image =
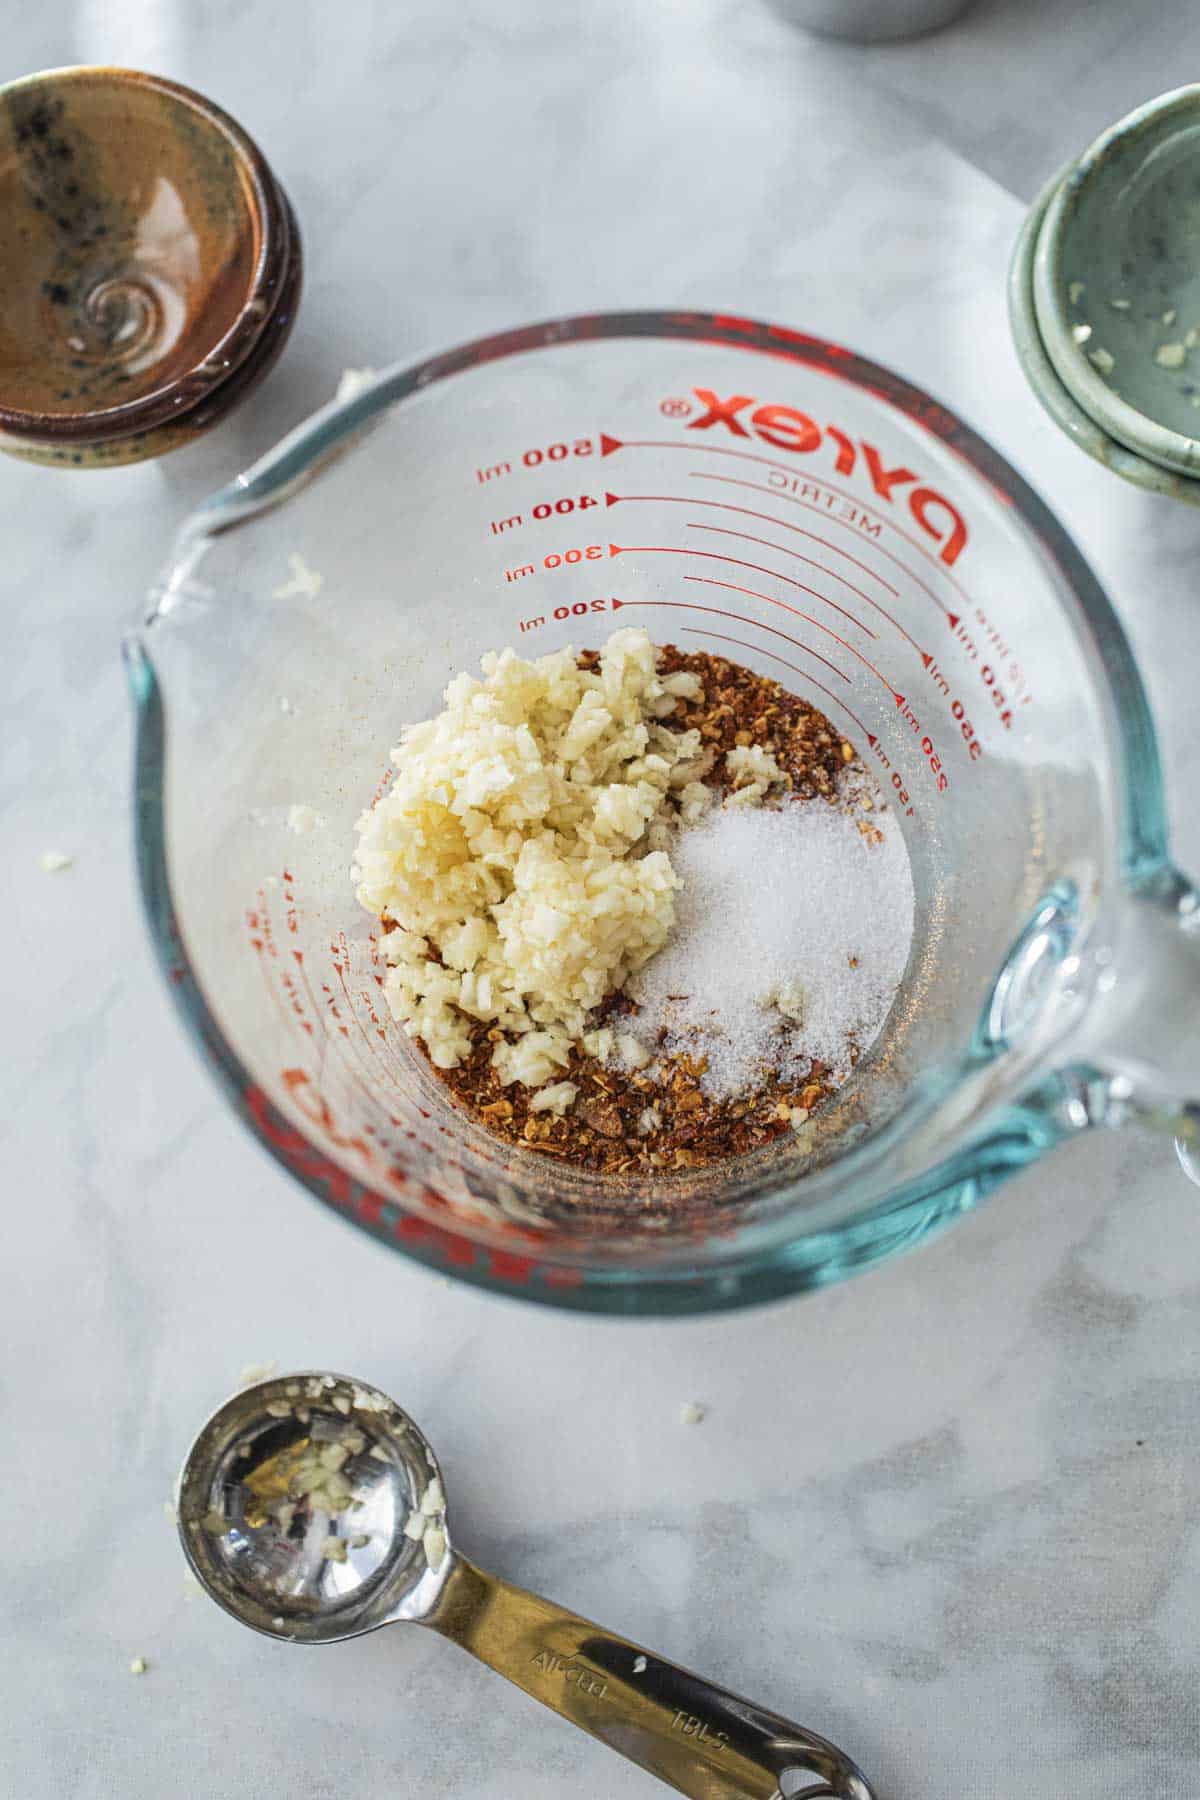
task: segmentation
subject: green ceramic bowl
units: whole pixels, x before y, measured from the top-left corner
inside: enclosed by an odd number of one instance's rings
[[[201,96],[164,78],[122,69],[82,67],[48,71],[0,88],[0,448],[37,461],[94,466],[158,455],[205,430],[246,395],[277,355],[294,319],[300,280],[300,239],[289,204],[260,151],[236,122]]]
[[[1070,173],[1070,167],[1054,177],[1034,202],[1016,242],[1009,272],[1008,296],[1010,323],[1018,358],[1033,392],[1051,418],[1081,450],[1121,478],[1142,489],[1200,507],[1200,480],[1176,473],[1137,453],[1108,433],[1074,397],[1059,376],[1043,344],[1034,303],[1034,259],[1040,233],[1050,202]]]
[[[1191,478],[1200,473],[1200,88],[1192,85],[1150,101],[1102,134],[1056,187],[1046,207],[1033,258],[1033,303],[1042,342],[1058,376],[1075,400],[1111,437],[1160,466]]]

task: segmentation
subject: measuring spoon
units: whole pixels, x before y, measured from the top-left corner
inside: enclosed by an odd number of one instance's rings
[[[231,1398],[205,1423],[187,1456],[180,1480],[178,1525],[187,1561],[212,1598],[242,1623],[287,1643],[332,1643],[396,1622],[428,1626],[450,1639],[551,1709],[694,1800],[875,1799],[857,1766],[830,1742],[552,1604],[477,1568],[451,1545],[440,1467],[423,1432],[390,1398],[366,1384],[335,1374],[306,1372],[262,1381]]]

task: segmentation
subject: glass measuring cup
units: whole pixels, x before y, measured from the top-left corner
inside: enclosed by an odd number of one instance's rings
[[[389,1244],[477,1284],[565,1305],[631,1313],[734,1306],[827,1281],[915,1243],[974,1204],[1002,1179],[1085,1127],[1139,1121],[1193,1140],[1200,1125],[1200,907],[1167,855],[1157,748],[1140,679],[1111,607],[1074,545],[1018,474],[962,423],[910,384],[840,348],[752,320],[663,312],[587,317],[509,332],[385,375],[367,391],[318,415],[194,515],[126,653],[137,711],[136,802],[140,878],[159,954],[184,1017],[244,1122],[310,1190]],[[628,1190],[496,1142],[457,1111],[382,1004],[378,947],[349,881],[354,819],[381,789],[402,724],[436,711],[446,680],[508,642],[527,654],[596,644],[624,624],[759,668],[818,705],[857,747],[903,827],[913,868],[918,924],[908,971],[884,1033],[802,1142],[720,1169],[629,1180]]]

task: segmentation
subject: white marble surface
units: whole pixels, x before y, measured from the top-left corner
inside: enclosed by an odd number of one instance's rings
[[[1127,621],[1159,712],[1184,864],[1200,865],[1195,568],[1200,518],[1124,489],[1061,442],[1024,392],[1007,344],[1000,284],[1021,208],[992,178],[1023,193],[1107,118],[1175,80],[1200,30],[1178,3],[1143,21],[1118,4],[980,4],[943,40],[868,54],[811,42],[762,0],[597,4],[191,5],[79,1],[9,21],[0,74],[85,58],[146,64],[208,89],[259,135],[300,208],[310,259],[309,286],[293,343],[253,413],[159,467],[91,476],[3,466],[6,982],[3,1464],[6,1518],[0,1791],[48,1800],[287,1794],[298,1800],[554,1800],[577,1792],[629,1800],[663,1790],[424,1634],[393,1632],[325,1653],[276,1648],[192,1597],[163,1504],[191,1430],[250,1361],[347,1366],[397,1394],[434,1433],[447,1467],[459,1539],[481,1559],[842,1740],[878,1779],[883,1800],[1106,1800],[1194,1794],[1200,1756],[1195,1612],[1200,1601],[1200,1215],[1164,1145],[1095,1138],[1029,1174],[938,1244],[849,1286],[766,1312],[681,1325],[609,1323],[536,1312],[449,1286],[361,1238],[305,1199],[235,1125],[181,1034],[151,962],[133,888],[127,813],[129,737],[117,637],[186,507],[330,391],[339,371],[556,310],[663,301],[739,308],[839,334],[933,386],[1006,447],[1083,537]],[[53,846],[76,856],[68,873],[42,875],[37,855]],[[690,1397],[710,1408],[698,1427],[678,1422]]]

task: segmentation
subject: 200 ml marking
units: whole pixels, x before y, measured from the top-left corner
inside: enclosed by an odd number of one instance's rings
[[[569,604],[561,604],[553,609],[553,618],[560,623],[571,617],[582,617],[589,614],[615,610],[615,603],[606,598],[597,598],[587,602],[579,601]],[[527,633],[543,628],[546,624],[546,618],[543,614],[529,618],[518,620],[518,628],[521,633]]]

